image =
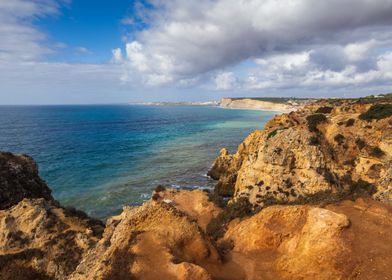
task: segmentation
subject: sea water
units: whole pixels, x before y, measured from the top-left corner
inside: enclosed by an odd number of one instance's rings
[[[212,188],[216,183],[205,175],[222,147],[226,147],[232,153],[251,131],[261,128],[276,112],[224,109],[216,107],[192,106],[154,106],[116,105],[94,106],[0,106],[0,150],[27,154],[33,157],[39,165],[40,176],[45,180],[53,191],[53,196],[64,205],[78,208],[97,218],[103,218],[118,213],[124,205],[138,205],[149,198],[154,187],[159,184],[182,188]]]

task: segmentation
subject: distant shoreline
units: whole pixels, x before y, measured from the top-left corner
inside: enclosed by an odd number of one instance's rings
[[[296,98],[223,98],[219,101],[191,102],[151,102],[133,103],[129,103],[129,105],[142,106],[201,106],[215,107],[225,109],[253,110],[263,111],[282,112],[280,113],[295,111],[301,108],[305,105],[309,103],[314,101],[314,99]]]

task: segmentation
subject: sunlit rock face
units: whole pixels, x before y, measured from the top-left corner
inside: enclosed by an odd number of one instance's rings
[[[237,152],[231,156],[224,149],[215,162],[209,174],[214,178],[219,180],[216,186],[216,191],[222,195],[233,194],[234,198],[247,197],[252,204],[262,206],[277,203],[290,203],[307,202],[313,200],[321,200],[332,195],[338,198],[356,189],[361,188],[371,193],[374,198],[383,201],[392,201],[392,163],[392,117],[386,113],[380,119],[362,117],[374,106],[384,105],[391,106],[392,100],[385,98],[364,102],[356,100],[326,100],[313,103],[298,111],[279,115],[268,122],[263,131],[256,131],[249,135],[239,147]]]

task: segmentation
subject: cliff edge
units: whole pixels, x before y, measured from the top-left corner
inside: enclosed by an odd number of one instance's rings
[[[246,198],[252,204],[261,208],[273,204],[298,204],[326,200],[338,200],[357,191],[368,192],[373,198],[390,204],[392,197],[392,98],[374,98],[359,100],[323,100],[308,105],[297,111],[276,116],[266,124],[264,130],[252,132],[238,148],[235,154],[231,155],[224,148],[208,174],[218,181],[215,190],[220,195],[233,196],[233,199]]]

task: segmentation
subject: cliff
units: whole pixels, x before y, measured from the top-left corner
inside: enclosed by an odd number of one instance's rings
[[[249,135],[239,147],[236,153],[231,156],[224,148],[208,174],[218,181],[215,190],[222,195],[233,195],[235,199],[244,197],[254,205],[262,208],[271,204],[284,204],[303,203],[327,199],[338,200],[356,191],[364,191],[370,193],[377,200],[388,202],[392,201],[392,134],[391,99],[384,98],[359,100],[325,100],[310,104],[297,111],[276,116],[268,122],[263,131],[256,131]]]
[[[390,204],[391,180],[391,102],[385,98],[375,101],[320,101],[295,112],[277,116],[268,123],[263,131],[255,131],[240,145],[236,154],[231,155],[224,149],[209,174],[218,180],[216,192],[173,190],[158,185],[149,201],[138,207],[125,207],[120,215],[109,218],[105,225],[80,211],[63,207],[53,199],[45,182],[38,177],[37,166],[31,158],[0,152],[0,188],[3,194],[0,215],[0,279],[106,279],[273,279],[392,279],[392,244],[392,208]],[[225,199],[218,194],[232,195]]]
[[[243,109],[267,110],[272,111],[293,111],[298,109],[303,106],[303,105],[312,101],[311,99],[298,99],[276,98],[222,98],[220,103],[220,107],[224,108]]]
[[[70,208],[63,208],[52,198],[50,190],[45,183],[38,175],[37,165],[30,157],[23,155],[17,156],[10,153],[0,153],[0,200],[1,204],[0,217],[0,279],[65,279],[76,267],[81,260],[85,252],[92,248],[101,237],[104,227],[102,222],[88,217],[83,212]]]

